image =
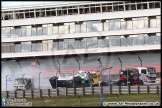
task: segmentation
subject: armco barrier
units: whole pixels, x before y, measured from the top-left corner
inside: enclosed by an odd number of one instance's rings
[[[28,98],[45,97],[63,96],[78,95],[90,95],[103,93],[104,94],[135,94],[148,93],[146,94],[153,93],[161,93],[161,85],[148,85],[144,86],[112,86],[94,87],[90,87],[72,88],[67,88],[63,87],[56,89],[49,89],[31,90],[13,91],[2,91],[1,93],[1,97],[4,98]]]

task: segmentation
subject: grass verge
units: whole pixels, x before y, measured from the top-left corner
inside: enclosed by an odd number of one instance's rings
[[[57,106],[64,107],[79,107],[80,105],[78,96],[59,96],[57,97],[53,97],[47,98],[49,97],[44,97],[44,106],[50,106],[57,107],[55,106],[59,107]],[[124,101],[133,102],[158,102],[159,100],[158,95],[156,94],[129,94],[131,95],[126,94],[124,95],[119,95],[119,101],[126,102]],[[80,96],[81,103],[81,107],[92,106],[99,106],[100,104],[100,95],[87,95],[83,96]],[[28,97],[27,102],[32,102],[32,105],[37,107],[39,106],[43,106],[42,101],[42,99],[40,98],[29,98]],[[118,102],[118,98],[117,95],[107,95],[107,94],[103,96],[104,100],[104,101],[109,102]]]

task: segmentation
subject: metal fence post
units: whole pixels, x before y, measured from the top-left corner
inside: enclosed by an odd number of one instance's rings
[[[6,98],[8,98],[7,87],[7,80],[8,74],[6,77]]]
[[[79,95],[78,94],[79,102],[79,107],[81,107],[81,100]]]
[[[44,99],[45,98],[41,97],[42,101],[42,106],[44,106]]]
[[[119,96],[117,93],[116,94],[118,98],[118,103],[120,101]]]

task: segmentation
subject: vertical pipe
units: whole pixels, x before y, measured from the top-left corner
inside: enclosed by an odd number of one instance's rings
[[[22,79],[23,77],[25,74],[25,72],[22,76]]]
[[[40,89],[40,77],[41,71],[39,74],[39,91]],[[39,72],[40,70],[40,64],[38,60],[37,62],[39,65]]]
[[[127,70],[127,87],[128,85],[128,68]]]
[[[59,65],[59,74],[60,72],[60,64],[58,60],[57,61]]]
[[[100,60],[101,57],[98,57],[98,60],[100,64],[100,79],[101,81],[102,69],[102,64]],[[100,106],[103,106],[103,95],[101,91],[100,94]]]
[[[79,71],[80,69],[80,64],[78,60],[78,59],[75,60],[78,62],[79,66]]]
[[[57,77],[56,79],[56,90],[57,88]],[[56,74],[56,78],[57,76],[58,71]]]
[[[109,72],[109,82],[110,80],[110,70],[114,67],[110,67]]]
[[[8,74],[6,77],[6,95],[7,93],[7,80]]]
[[[40,89],[40,77],[41,71],[39,74],[39,91]]]
[[[122,68],[122,62],[120,58],[118,57],[119,60],[121,64],[121,70]]]
[[[141,68],[142,66],[142,61],[140,57],[138,56],[139,59],[141,63]]]
[[[73,72],[73,89],[74,87],[74,82],[75,84],[74,79],[74,75],[75,69]]]

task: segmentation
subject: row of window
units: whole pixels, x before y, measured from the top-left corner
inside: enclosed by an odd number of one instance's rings
[[[159,16],[157,16],[158,18],[155,17],[155,19],[145,19],[131,20],[125,21],[119,20],[121,19],[114,21],[116,20],[105,20],[107,21],[103,23],[98,21],[85,22],[81,24],[69,23],[64,23],[64,25],[60,25],[58,26],[51,24],[34,27],[28,26],[14,27],[16,28],[10,27],[8,27],[2,28],[2,37],[15,37],[32,36],[50,35],[56,34],[60,34],[77,33],[94,32],[108,31],[119,30],[126,30],[135,29],[148,28],[161,27],[161,23],[160,20],[161,20]]]
[[[145,1],[141,2],[135,1],[131,2],[133,1],[126,2],[120,1],[122,2],[114,3],[110,3],[98,4],[82,5],[76,6],[72,6],[66,7],[68,6],[60,7],[54,7],[48,8],[36,9],[24,10],[14,11],[2,12],[2,16],[1,20],[19,19],[29,18],[44,17],[56,16],[71,15],[85,14],[92,13],[110,12],[118,11],[135,10],[158,8],[162,7],[161,6],[159,1]]]
[[[115,36],[101,37],[85,38],[81,40],[71,39],[58,40],[50,40],[39,42],[31,43],[33,42],[23,42],[15,44],[10,44],[2,43],[2,48],[1,46],[2,53],[19,52],[31,52],[40,51],[57,50],[75,49],[96,48],[100,47],[100,48],[118,46],[126,46],[151,44],[161,44],[161,33],[156,33],[158,34],[153,34],[149,36],[146,34],[133,35],[125,36]]]

